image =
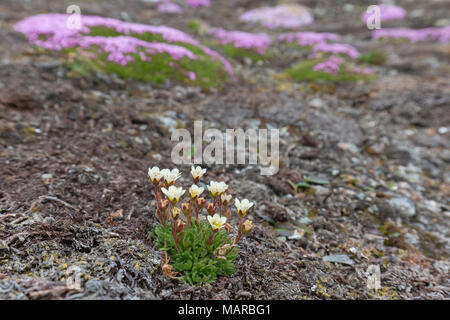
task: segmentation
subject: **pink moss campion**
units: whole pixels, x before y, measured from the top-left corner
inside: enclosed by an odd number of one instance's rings
[[[67,22],[70,15],[50,13],[52,14],[42,14],[28,17],[18,22],[14,27],[15,31],[23,33],[31,43],[48,49],[57,50],[79,46],[86,46],[87,43],[101,47],[104,51],[112,53],[112,61],[117,61],[122,64],[131,60],[127,57],[122,57],[130,53],[136,53],[136,47],[140,47],[148,53],[159,53],[166,52],[175,60],[185,57],[196,60],[196,56],[189,50],[179,45],[157,42],[150,42],[142,41],[127,35],[148,33],[161,36],[163,40],[170,43],[174,42],[190,44],[201,49],[214,61],[220,61],[223,65],[224,69],[231,75],[233,75],[233,68],[226,59],[216,52],[205,46],[187,34],[179,30],[165,26],[156,26],[126,22],[110,18],[95,16],[81,16],[81,27],[79,30],[75,29],[68,29]],[[90,31],[89,27],[105,27],[116,31],[125,35],[120,37],[93,37],[87,36]]]
[[[346,55],[351,58],[354,59],[358,58],[360,54],[358,50],[354,47],[350,45],[346,44],[336,43],[332,44],[324,43],[319,43],[313,47],[313,53],[316,54],[320,52],[334,54],[332,55],[341,54]]]
[[[253,50],[259,54],[264,54],[271,41],[270,37],[266,34],[262,33],[258,33],[258,34],[239,31],[228,31],[221,28],[213,28],[210,32],[222,44],[231,44],[237,48],[241,48]]]
[[[407,28],[391,28],[375,30],[372,33],[372,39],[376,40],[385,38],[388,39],[406,39],[413,43],[417,42],[430,41],[437,41],[442,43],[446,43],[450,42],[450,25],[445,27],[437,28],[411,29]]]
[[[161,13],[174,14],[179,14],[183,13],[183,9],[177,4],[172,2],[169,0],[161,0],[160,2],[159,0],[157,7],[157,11]]]
[[[336,76],[339,71],[341,65],[344,61],[344,59],[340,57],[335,56],[331,56],[326,60],[314,66],[313,70],[316,71],[322,71]]]
[[[196,80],[196,76],[195,72],[187,72],[187,78],[188,76],[189,80],[194,81]]]
[[[385,4],[381,4],[379,5],[380,11],[380,20],[383,21],[401,20],[402,19],[406,16],[406,12],[403,8],[393,5]],[[362,16],[362,20],[363,22],[367,22],[367,20],[373,15],[370,13],[364,12]]]
[[[346,71],[357,74],[373,75],[374,73],[375,72],[371,69],[367,67],[354,65],[346,68],[347,69]]]
[[[311,24],[314,20],[312,16],[307,8],[299,5],[290,5],[286,4],[273,7],[262,7],[253,9],[242,14],[240,20],[244,22],[258,23],[270,29],[283,28],[289,28],[287,29],[297,28],[301,26]]]
[[[188,5],[195,8],[200,7],[209,7],[211,4],[210,0],[186,0],[187,5]]]
[[[281,34],[278,38],[280,41],[284,41],[290,43],[294,42],[301,46],[311,46],[328,41],[332,41],[337,40],[340,36],[337,34],[325,32],[321,33],[311,32],[299,32],[295,33],[285,33]]]

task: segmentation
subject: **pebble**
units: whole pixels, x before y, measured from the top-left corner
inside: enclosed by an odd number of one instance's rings
[[[315,98],[309,101],[309,105],[312,107],[318,108],[322,108],[325,107],[325,103],[322,99],[318,98]]]
[[[346,142],[342,142],[338,144],[338,146],[339,148],[345,151],[349,151],[356,154],[357,153],[359,153],[359,149],[355,144]]]
[[[8,257],[10,253],[10,250],[5,240],[0,240],[0,259],[3,259]]]
[[[405,242],[409,244],[414,246],[418,244],[419,242],[419,238],[415,235],[411,233],[406,233],[404,236]]]
[[[246,298],[250,299],[252,296],[252,294],[251,293],[247,291],[242,290],[238,292],[237,295],[239,297]]]
[[[55,219],[53,217],[49,216],[47,218],[46,216],[43,220],[43,223],[47,225],[49,225],[55,222]]]
[[[297,221],[301,224],[309,224],[313,221],[309,218],[307,217],[303,217],[301,218]]]
[[[354,261],[344,254],[339,254],[335,255],[324,256],[322,261],[331,262],[345,264],[350,265],[354,265]]]
[[[397,198],[393,198],[388,201],[389,204],[395,211],[396,209],[397,213],[404,217],[408,218],[414,216],[416,212],[415,206],[413,202],[407,198],[403,197],[399,197]]]
[[[288,237],[289,240],[298,240],[303,238],[305,231],[303,229],[297,230],[298,229],[294,230],[293,234]]]
[[[47,174],[42,174],[41,177],[42,180],[47,181],[52,179],[53,177],[53,175],[51,174],[45,173]]]

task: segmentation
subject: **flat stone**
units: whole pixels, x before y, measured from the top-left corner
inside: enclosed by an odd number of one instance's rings
[[[397,198],[393,198],[388,201],[389,205],[398,213],[402,216],[405,217],[411,217],[415,215],[416,211],[415,206],[413,202],[407,198],[403,197],[399,197]]]
[[[322,261],[331,262],[345,264],[350,265],[354,265],[354,261],[347,256],[347,255],[342,254],[339,254],[335,255],[324,256]]]

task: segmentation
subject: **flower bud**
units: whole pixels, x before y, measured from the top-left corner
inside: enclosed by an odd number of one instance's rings
[[[181,220],[177,220],[176,225],[176,229],[178,233],[182,231],[185,228],[186,224],[186,223]]]
[[[186,217],[192,216],[191,215],[191,207],[190,203],[186,203],[186,202],[181,204],[181,210]]]
[[[246,219],[242,225],[242,231],[244,234],[248,233],[252,231],[254,227],[252,221],[247,219],[247,221]]]
[[[168,199],[164,199],[160,201],[158,205],[159,205],[159,209],[162,211],[166,210],[169,205],[169,201]]]
[[[180,215],[181,211],[178,207],[174,207],[172,210],[172,215],[174,219],[177,219]]]
[[[213,203],[209,203],[206,208],[206,209],[210,216],[214,215],[215,211],[215,207]]]
[[[199,209],[203,208],[203,207],[206,203],[206,202],[205,198],[201,197],[197,199],[196,202],[197,205]]]

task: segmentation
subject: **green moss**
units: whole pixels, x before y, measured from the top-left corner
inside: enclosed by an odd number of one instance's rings
[[[264,61],[271,59],[274,55],[272,51],[268,50],[263,54],[260,54],[254,51],[254,50],[242,48],[237,48],[231,44],[228,44],[224,45],[220,45],[220,47],[227,56],[232,58],[241,62],[245,60],[245,59],[249,59],[253,62]]]
[[[188,23],[187,25],[190,30],[194,33],[196,34],[200,34],[201,28],[201,22],[199,20],[195,19],[191,19]]]
[[[374,77],[374,76],[363,74],[359,74],[346,71],[346,64],[341,65],[339,72],[335,75],[331,74],[321,71],[314,71],[314,66],[324,61],[324,59],[313,59],[311,60],[304,60],[297,63],[285,71],[293,80],[297,81],[326,82],[342,82],[364,80],[368,80]]]
[[[356,60],[360,63],[362,63],[372,65],[381,65],[385,63],[387,59],[385,54],[382,52],[376,51],[372,51],[372,52],[362,55]]]
[[[167,250],[170,259],[169,263],[173,265],[177,272],[181,273],[184,277],[185,281],[190,284],[201,283],[208,283],[214,281],[216,277],[223,274],[230,275],[235,271],[234,264],[238,254],[238,247],[234,246],[225,253],[225,259],[218,258],[215,254],[215,250],[227,244],[232,244],[232,241],[224,230],[218,231],[214,237],[212,243],[209,242],[212,231],[210,226],[207,222],[203,221],[197,224],[193,224],[192,228],[186,228],[183,232],[181,236],[178,249],[176,248],[174,240],[172,236],[170,224],[166,228],[159,223],[153,230],[152,235],[155,239],[156,244],[160,250]]]

